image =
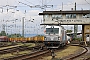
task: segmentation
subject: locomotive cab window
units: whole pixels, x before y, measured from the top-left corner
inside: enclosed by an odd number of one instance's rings
[[[59,32],[59,28],[46,28],[46,34],[51,34],[49,33],[54,34],[52,33],[58,34]]]

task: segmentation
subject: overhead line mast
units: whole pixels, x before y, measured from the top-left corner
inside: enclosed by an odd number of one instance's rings
[[[78,38],[77,37],[78,25],[74,25],[74,38]],[[76,10],[76,1],[75,3],[75,12]]]
[[[42,6],[39,5],[31,6],[25,3],[21,2],[18,3],[20,3],[27,6],[31,8],[39,8],[47,10],[45,9],[48,8],[53,7],[53,5],[43,5],[43,0],[42,1]],[[24,18],[26,17],[23,17],[22,21],[23,19],[22,24],[22,35],[24,38]]]

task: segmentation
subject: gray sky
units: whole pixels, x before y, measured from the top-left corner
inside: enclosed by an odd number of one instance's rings
[[[0,23],[1,21],[0,28],[0,32],[2,29],[2,24],[4,24],[8,27],[6,29],[8,33],[21,33],[22,31],[22,17],[25,17],[25,33],[27,33],[34,34],[32,33],[38,34],[42,34],[43,32],[43,26],[40,26],[41,20],[43,19],[42,16],[37,15],[39,14],[39,13],[44,11],[45,10],[58,10],[56,11],[62,10],[71,10],[72,7],[73,9],[76,1],[77,6],[77,10],[83,10],[81,9],[86,10],[90,10],[90,0],[1,0],[0,3]],[[41,9],[44,7],[42,7],[44,5],[48,5],[50,8]],[[34,6],[39,6],[40,4],[41,8],[37,8]],[[81,30],[81,26],[79,26],[79,30]],[[67,29],[68,29],[67,26],[66,24],[65,28],[66,28]],[[33,21],[34,18],[34,23],[29,21]],[[35,7],[33,8],[29,7],[31,6]],[[17,20],[15,22],[15,19],[19,19]],[[16,8],[14,7],[17,6]],[[53,8],[52,6],[53,4]],[[62,8],[63,5],[63,9]],[[18,10],[20,11],[17,11]]]

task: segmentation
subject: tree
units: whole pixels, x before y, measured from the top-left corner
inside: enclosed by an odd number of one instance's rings
[[[6,32],[5,31],[1,31],[1,36],[6,36]]]
[[[72,32],[72,30],[68,30],[65,32],[70,33]]]
[[[21,34],[12,34],[7,36],[11,38],[12,37],[13,38],[18,37],[22,37]]]
[[[2,36],[1,32],[0,35],[1,36]]]

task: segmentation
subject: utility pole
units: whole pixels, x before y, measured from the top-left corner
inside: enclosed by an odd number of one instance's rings
[[[63,9],[63,1],[62,3],[62,11]]]
[[[5,24],[2,24],[2,31],[5,31]]]
[[[77,37],[78,25],[74,25],[74,38],[78,38]],[[75,12],[76,10],[76,1],[75,3]]]
[[[22,20],[22,35],[24,38],[24,18],[26,17],[23,17]]]
[[[75,12],[76,10],[76,1],[75,3]]]

